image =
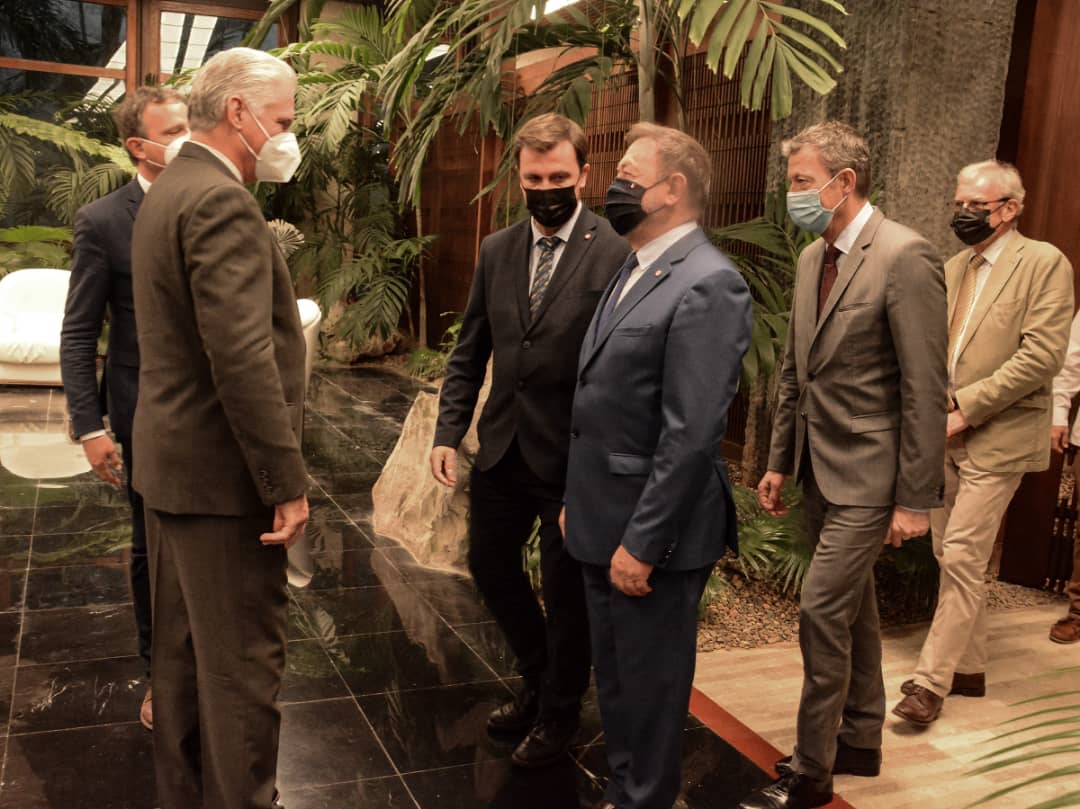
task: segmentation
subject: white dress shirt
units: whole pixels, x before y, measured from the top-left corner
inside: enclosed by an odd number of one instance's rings
[[[873,214],[873,206],[867,201],[855,216],[834,240],[833,245],[840,253],[836,260],[837,271],[841,270],[845,258],[850,253],[859,234]]]
[[[563,253],[581,212],[582,204],[579,200],[573,214],[552,236],[560,240],[554,250],[552,262],[551,275],[553,277],[557,265]],[[529,279],[529,288],[531,292],[536,270],[542,250],[538,243],[539,239],[547,237],[540,229],[535,220],[531,218],[530,222],[532,231],[532,248],[530,252]]]
[[[979,298],[986,284],[994,263],[999,259],[1004,248],[1011,239],[1014,231],[1009,230],[985,249],[982,254],[984,261],[976,271],[976,282],[974,296],[957,337],[949,367],[949,375],[950,379],[954,376],[960,347],[963,343],[965,334],[969,324],[971,316],[975,309]],[[957,305],[963,305],[958,300]]]
[[[1072,321],[1069,344],[1063,367],[1053,381],[1053,426],[1068,426],[1072,399],[1080,390],[1080,313]],[[1080,417],[1073,426],[1070,438],[1070,444],[1080,446]]]
[[[624,299],[630,290],[644,274],[661,256],[665,252],[677,242],[684,237],[695,230],[699,225],[695,222],[689,222],[678,226],[660,235],[636,251],[638,265],[630,273],[618,299],[616,306]]]

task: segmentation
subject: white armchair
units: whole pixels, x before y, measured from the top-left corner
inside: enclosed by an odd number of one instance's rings
[[[59,359],[60,337],[70,274],[68,270],[50,269],[24,269],[12,272],[0,279],[0,384],[24,384],[58,386],[62,384]]]

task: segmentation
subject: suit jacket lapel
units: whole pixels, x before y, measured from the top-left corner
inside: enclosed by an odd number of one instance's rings
[[[145,195],[136,177],[128,183],[128,203],[127,208],[133,222]]]
[[[969,248],[960,253],[961,258],[950,262],[946,268],[947,308],[947,323],[951,324],[956,306],[958,289],[962,281],[964,272],[973,254],[973,249]]]
[[[597,222],[594,214],[583,208],[556,265],[550,282],[538,309],[536,317],[526,323],[529,330],[540,320],[559,291],[576,272],[592,243]],[[526,313],[528,308],[528,291],[526,287]]]
[[[1021,258],[1023,246],[1023,238],[1016,232],[1002,253],[991,267],[989,275],[977,299],[958,350],[957,357],[961,356],[994,302],[1016,269]]]
[[[512,273],[522,330],[523,333],[529,329],[531,317],[529,311],[530,271],[531,251],[533,247],[531,223],[530,218],[519,224],[520,231],[512,242],[513,246],[513,254],[509,257],[508,266]]]
[[[605,305],[609,295],[613,293],[618,276],[613,278],[598,308],[589,332],[594,339],[585,341],[591,347],[582,367],[591,362],[620,322],[660,284],[665,280],[670,273],[673,265],[683,260],[692,249],[707,241],[707,237],[700,228],[683,237],[660,256],[625,294],[623,300],[619,302],[602,330],[597,332],[597,320]]]
[[[802,266],[796,277],[797,292],[795,300],[796,311],[792,313],[794,323],[800,324],[797,332],[796,353],[796,361],[799,368],[806,368],[809,358],[809,351],[818,327],[817,310],[818,292],[822,270],[825,243],[823,239],[819,239],[806,247],[800,259]]]
[[[865,259],[865,250],[871,243],[884,216],[879,210],[875,210],[873,214],[859,233],[850,253],[842,258],[842,266],[838,268],[838,275],[830,293],[818,318],[813,340],[816,340],[823,326],[835,308],[844,291]],[[819,267],[818,273],[820,278],[821,269]],[[816,295],[814,301],[816,307]]]

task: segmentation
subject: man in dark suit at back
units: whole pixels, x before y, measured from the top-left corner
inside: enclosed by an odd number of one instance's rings
[[[443,383],[431,465],[436,480],[450,487],[456,484],[456,450],[470,425],[490,357],[493,361],[493,382],[478,425],[480,448],[470,483],[469,570],[514,653],[524,682],[519,696],[490,715],[487,728],[493,736],[522,740],[512,755],[517,766],[542,767],[559,760],[577,729],[582,697],[588,686],[590,659],[581,570],[565,551],[558,525],[564,485],[577,354],[601,293],[629,250],[606,221],[584,208],[580,200],[588,176],[587,143],[581,127],[561,115],[545,114],[524,124],[512,145],[520,182],[531,218],[490,235],[482,244],[459,339]],[[539,518],[543,611],[523,570],[521,550]]]
[[[600,807],[607,809],[671,809],[679,791],[683,737],[695,664],[698,605],[715,561],[737,544],[735,511],[726,464],[719,453],[751,330],[751,299],[746,285],[733,263],[712,245],[698,223],[707,198],[711,173],[709,155],[694,138],[671,128],[641,122],[627,133],[627,148],[606,198],[605,214],[634,250],[605,294],[586,335],[580,357],[573,408],[565,510],[566,548],[583,567],[597,688],[611,776]]]
[[[138,390],[139,358],[131,280],[131,239],[134,220],[144,196],[165,165],[165,151],[169,144],[188,133],[187,107],[182,96],[172,89],[142,86],[126,97],[114,114],[119,134],[136,166],[136,177],[118,190],[78,210],[75,219],[73,261],[61,337],[61,369],[72,437],[80,442],[95,474],[104,481],[120,487],[120,471],[126,469],[126,490],[132,510],[130,577],[138,636],[138,650],[150,677],[152,622],[146,537],[142,498],[131,486],[132,454],[132,426]],[[96,371],[97,342],[108,312],[109,328],[106,368],[100,389]],[[139,717],[146,729],[152,729],[151,689],[146,690]],[[103,418],[106,411],[120,451],[105,429]]]

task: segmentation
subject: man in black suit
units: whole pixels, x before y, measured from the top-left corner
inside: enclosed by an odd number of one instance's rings
[[[127,493],[132,509],[132,543],[130,574],[140,654],[150,675],[152,622],[147,549],[142,498],[131,486],[132,452],[132,426],[138,390],[139,359],[131,278],[131,241],[134,220],[145,193],[166,164],[165,147],[188,132],[187,108],[182,96],[172,89],[141,86],[118,107],[115,118],[120,135],[136,166],[136,177],[118,190],[78,210],[75,220],[73,261],[61,337],[61,372],[68,408],[71,436],[80,442],[96,476],[115,486],[121,486],[120,473],[125,468]],[[109,331],[105,373],[99,388],[96,371],[97,344],[107,312]],[[144,727],[152,728],[152,695],[148,688],[139,715]],[[105,429],[103,418],[106,411],[120,451]]]
[[[456,450],[470,425],[490,357],[494,362],[490,394],[478,424],[480,447],[470,482],[470,572],[515,655],[524,682],[521,694],[488,717],[489,734],[520,741],[512,760],[522,767],[542,767],[559,760],[577,729],[582,697],[589,683],[590,653],[580,566],[565,552],[558,525],[565,479],[577,356],[587,327],[602,292],[627,255],[628,248],[605,221],[583,207],[580,200],[588,176],[587,142],[581,128],[561,115],[545,114],[524,124],[512,145],[520,181],[531,218],[490,235],[482,244],[458,344],[450,360],[442,390],[431,464],[434,477],[447,487],[456,485]],[[539,605],[522,566],[522,548],[538,519],[544,611]]]

